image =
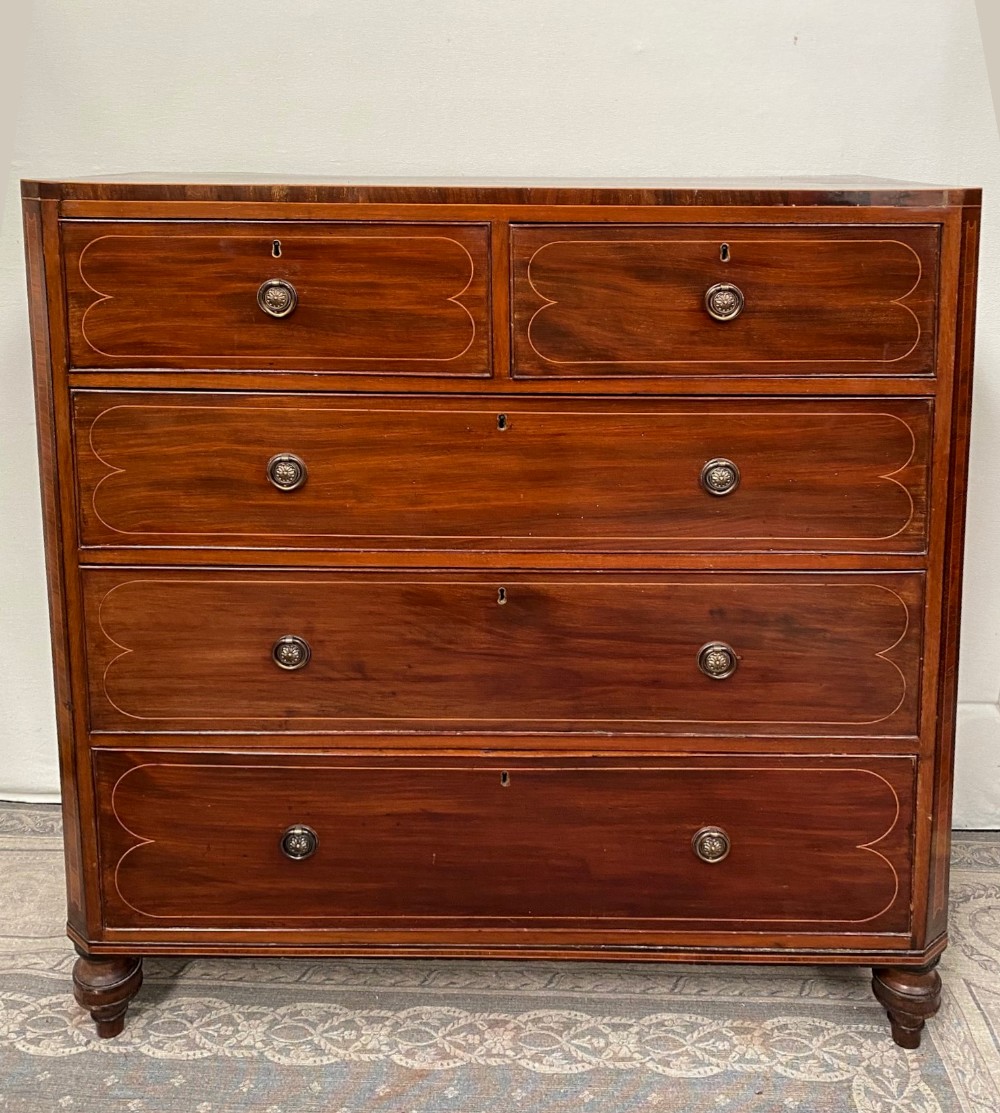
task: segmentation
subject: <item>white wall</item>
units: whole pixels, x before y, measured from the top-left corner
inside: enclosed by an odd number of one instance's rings
[[[1000,152],[973,0],[605,0],[367,0],[363,3],[328,0],[39,0],[26,6],[32,19],[24,50],[15,146],[0,245],[0,596],[0,794],[25,797],[53,794],[57,783],[16,178],[150,170],[345,175],[748,175],[857,173],[986,187],[966,619],[962,665],[958,819],[967,825],[1000,825],[1000,584],[997,555],[1000,538],[1000,320],[993,308],[1000,298]]]

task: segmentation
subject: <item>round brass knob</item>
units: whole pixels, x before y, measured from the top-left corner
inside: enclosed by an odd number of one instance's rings
[[[273,456],[267,463],[266,472],[268,480],[278,489],[284,491],[291,491],[300,487],[305,483],[307,476],[307,469],[304,461],[298,456],[288,453],[283,453]]]
[[[294,860],[303,860],[314,854],[318,847],[318,837],[312,828],[302,825],[293,825],[284,832],[280,841],[281,852],[287,857]]]
[[[738,660],[735,650],[730,645],[720,642],[711,642],[702,647],[698,654],[697,660],[699,669],[707,676],[713,679],[723,680],[731,675],[737,670]]]
[[[696,832],[692,839],[692,848],[696,856],[701,860],[710,864],[719,862],[726,858],[730,852],[731,842],[727,833],[720,828],[708,826],[702,828]]]
[[[717,496],[722,496],[730,494],[740,485],[740,472],[738,466],[730,460],[723,458],[717,458],[708,461],[703,467],[700,474],[700,484],[707,493]]]
[[[303,638],[293,635],[285,635],[277,640],[272,647],[272,657],[276,665],[290,671],[300,669],[307,665],[311,656],[311,650],[309,645]]]
[[[288,317],[296,308],[298,299],[297,292],[292,284],[282,279],[270,279],[260,285],[257,295],[257,301],[261,310],[270,316],[276,318]]]
[[[736,286],[730,283],[719,283],[709,288],[705,295],[705,307],[712,318],[723,322],[735,319],[743,312],[745,305],[745,298],[743,292]]]

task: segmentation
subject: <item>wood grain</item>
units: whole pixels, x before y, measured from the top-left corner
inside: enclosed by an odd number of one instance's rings
[[[280,763],[233,753],[223,759],[147,753],[102,754],[97,769],[106,860],[103,881],[109,925],[142,927],[159,921],[198,925],[369,927],[605,927],[727,927],[877,930],[905,931],[908,924],[908,847],[913,776],[912,759],[817,760],[805,766],[773,760],[682,759],[654,764],[561,761],[523,762],[318,762],[289,755]],[[726,830],[733,848],[722,862],[701,862],[692,849],[692,836],[709,823]],[[285,829],[298,823],[314,829],[320,842],[313,856],[297,862],[284,857],[278,844]]]
[[[318,224],[143,223],[109,224],[80,222],[64,224],[71,353],[76,367],[304,367],[308,370],[342,374],[379,372],[396,375],[484,377],[490,375],[488,227],[484,225]],[[270,318],[257,304],[258,287],[271,278],[292,283],[298,295],[298,306],[287,318]]]
[[[68,612],[71,602],[67,571],[63,562],[64,530],[63,515],[66,504],[71,501],[59,462],[60,440],[64,444],[68,431],[64,412],[69,400],[66,390],[59,389],[64,368],[59,347],[58,316],[51,330],[47,298],[58,280],[58,258],[53,272],[46,265],[46,247],[51,245],[56,224],[51,200],[45,205],[29,199],[24,203],[23,222],[27,272],[39,470],[41,482],[41,515],[46,554],[46,580],[62,808],[68,922],[81,931],[93,922],[94,904],[88,905],[85,890],[84,850],[85,828],[90,826],[77,793],[78,779],[70,655],[71,623]],[[53,330],[56,334],[53,351]]]
[[[344,178],[222,174],[203,177],[146,173],[62,181],[22,180],[22,196],[74,201],[126,202],[136,211],[145,203],[197,201],[234,206],[255,202],[291,206],[302,203],[394,206],[468,204],[536,204],[585,206],[620,205],[691,208],[706,206],[728,208],[744,205],[802,207],[854,206],[862,213],[870,207],[921,208],[981,204],[981,190],[862,176],[722,178],[538,178],[478,179],[466,177],[434,178]]]
[[[596,404],[588,401],[553,403],[501,400],[492,408],[474,400],[331,399],[307,395],[280,396],[77,392],[74,397],[77,474],[80,482],[82,543],[87,547],[136,546],[287,548],[333,550],[609,552],[784,552],[919,553],[924,551],[930,407],[926,402],[720,402]],[[281,451],[297,454],[309,469],[306,484],[293,491],[280,491],[266,477],[266,462]],[[724,498],[708,494],[698,481],[704,464],[717,457],[731,458],[740,468],[740,486]]]
[[[978,208],[962,210],[955,281],[958,287],[954,366],[951,378],[951,425],[947,432],[948,450],[939,454],[938,481],[943,492],[939,513],[943,517],[941,635],[939,658],[936,734],[932,760],[924,764],[925,774],[932,787],[930,813],[934,818],[928,831],[929,841],[926,940],[938,939],[947,931],[960,637],[972,409],[977,287],[981,213]]]
[[[513,368],[516,377],[576,378],[725,372],[787,374],[807,366],[813,374],[878,373],[930,373],[934,370],[938,240],[937,227],[825,227],[639,226],[514,226],[511,231],[513,299]],[[735,283],[746,297],[746,309],[737,319],[715,322],[705,310],[705,292],[717,283]]]
[[[420,576],[97,570],[84,573],[89,635],[91,716],[94,728],[110,730],[342,730],[639,731],[881,736],[916,732],[922,575],[674,576]],[[722,681],[705,677],[696,666],[699,650],[713,640],[731,644],[741,660],[734,676]],[[270,656],[274,642],[288,633],[306,639],[313,653],[307,666],[292,673],[276,667]]]

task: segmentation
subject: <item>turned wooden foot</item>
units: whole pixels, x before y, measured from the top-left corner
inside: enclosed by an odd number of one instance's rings
[[[74,997],[78,1004],[89,1011],[96,1025],[99,1038],[111,1038],[120,1034],[124,1027],[125,1015],[131,1000],[142,986],[142,958],[114,956],[90,956],[81,953],[74,966],[73,975]]]
[[[938,958],[931,963],[923,967],[883,967],[873,969],[872,989],[877,999],[886,1009],[891,1025],[892,1037],[899,1046],[908,1049],[919,1048],[926,1019],[931,1017],[939,1010],[942,982],[936,969]]]

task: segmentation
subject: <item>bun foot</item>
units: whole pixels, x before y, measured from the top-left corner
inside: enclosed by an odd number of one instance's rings
[[[936,968],[938,959],[923,967],[881,967],[873,969],[872,987],[875,997],[886,1008],[894,1042],[904,1049],[917,1049],[920,1045],[922,1032],[926,1021],[939,1010],[942,984]]]
[[[81,954],[74,965],[73,976],[74,997],[79,1005],[90,1012],[100,1038],[113,1038],[123,1031],[126,1012],[130,1002],[142,985],[142,958],[114,956],[92,956]]]

